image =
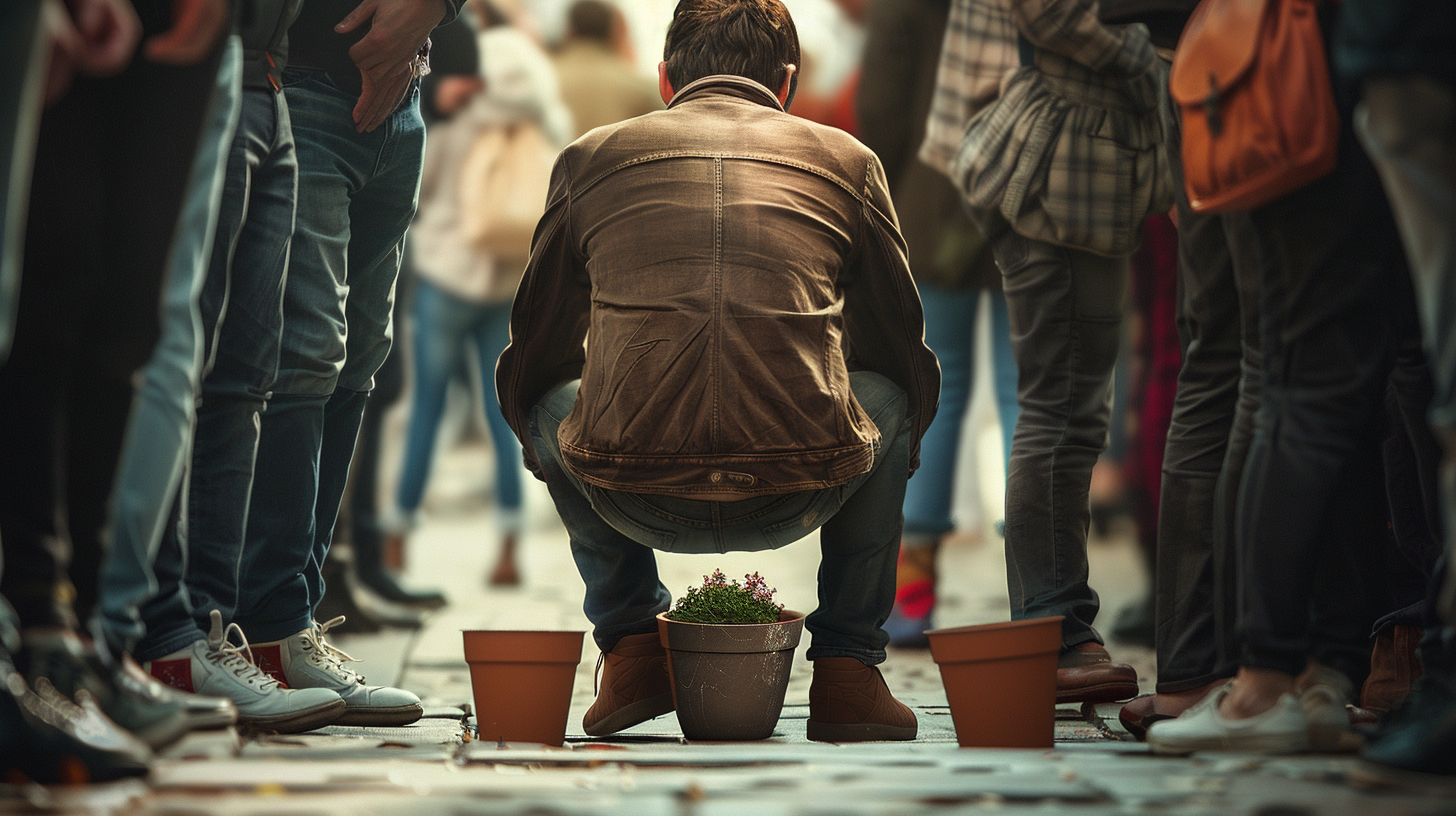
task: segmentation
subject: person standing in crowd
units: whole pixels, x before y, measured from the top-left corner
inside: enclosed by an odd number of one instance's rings
[[[651,549],[706,552],[783,547],[821,527],[820,605],[806,620],[814,666],[807,734],[814,741],[913,740],[916,716],[893,697],[875,665],[884,660],[904,490],[939,394],[939,370],[923,339],[923,320],[882,170],[873,153],[845,133],[787,115],[800,53],[793,21],[779,0],[682,0],[667,33],[658,86],[668,110],[590,132],[562,152],[512,315],[512,341],[496,369],[502,407],[523,447],[529,468],[545,481],[565,526],[586,591],[584,607],[605,662],[600,691],[582,724],[590,736],[613,733],[674,709],[655,617],[670,605]]]
[[[1002,275],[1019,378],[1020,413],[1013,440],[1006,495],[1006,552],[1012,619],[1063,616],[1062,644],[1057,669],[1058,702],[1103,702],[1130,698],[1138,691],[1133,667],[1112,662],[1094,625],[1099,598],[1087,581],[1088,492],[1092,468],[1108,437],[1108,393],[1119,349],[1128,264],[1144,216],[1172,203],[1158,111],[1159,90],[1168,77],[1144,26],[1109,28],[1097,21],[1096,4],[1085,0],[955,0],[951,8],[922,159],[957,182],[989,240]],[[1063,167],[1062,183],[1026,195],[1022,209],[1005,195],[1009,171],[993,165],[972,176],[976,161],[1042,163],[1041,156],[1023,156],[1006,144],[1019,144],[1037,121],[1018,113],[1047,98],[1036,77],[1057,75],[1070,90],[1054,126],[1065,129],[1049,143],[1070,145],[1077,158]],[[1102,181],[1122,171],[1094,160],[1108,152],[1089,148],[1090,125],[1112,117],[1135,145],[1141,173],[1121,189],[1127,200]],[[1017,91],[974,137],[966,130],[977,114],[998,103],[1014,81]]]
[[[1445,555],[1431,582],[1425,634],[1418,649],[1423,670],[1402,706],[1391,713],[1361,755],[1351,777],[1367,782],[1392,783],[1449,796],[1456,788],[1456,573],[1450,566],[1456,555],[1456,371],[1456,197],[1456,6],[1436,0],[1346,0],[1335,57],[1342,78],[1355,83],[1362,100],[1355,113],[1356,131],[1377,169],[1390,200],[1409,259],[1426,353],[1435,384],[1429,420],[1445,451],[1441,465],[1440,498],[1445,524]]]
[[[1380,455],[1385,391],[1398,348],[1415,328],[1414,302],[1396,227],[1373,165],[1355,137],[1349,100],[1337,96],[1341,125],[1336,166],[1328,175],[1249,212],[1257,257],[1260,373],[1259,401],[1237,495],[1233,541],[1237,604],[1235,676],[1175,719],[1153,723],[1146,737],[1155,751],[1244,750],[1284,753],[1306,750],[1347,750],[1358,743],[1345,708],[1370,668],[1369,631],[1379,611],[1381,580],[1369,567],[1379,561],[1388,517]],[[1328,34],[1336,12],[1321,6],[1321,23]]]
[[[334,621],[318,622],[313,613],[324,592],[322,570],[372,378],[389,348],[392,299],[404,233],[413,217],[423,151],[423,131],[415,83],[427,64],[425,46],[431,29],[456,15],[459,6],[445,0],[308,0],[289,32],[289,64],[281,80],[290,115],[299,171],[298,201],[285,289],[278,372],[266,411],[261,415],[252,489],[248,497],[246,532],[238,563],[237,602],[231,620],[254,640],[251,652],[258,666],[293,689],[327,689],[339,693],[347,705],[338,722],[396,726],[417,720],[423,711],[417,695],[401,689],[369,685],[324,638]]]
[[[925,647],[936,597],[936,561],[940,540],[954,529],[952,502],[961,431],[971,396],[974,336],[982,292],[989,292],[993,373],[1006,457],[1017,414],[1015,361],[1012,357],[1006,301],[1000,290],[1000,275],[984,237],[965,215],[958,192],[944,175],[923,162],[916,155],[923,140],[950,0],[871,0],[865,16],[867,37],[857,97],[858,137],[877,154],[884,167],[925,314],[926,342],[940,362],[942,377],[939,411],[926,434],[920,469],[908,483],[904,508],[905,522],[897,569],[895,605],[885,626],[893,646]]]
[[[540,47],[489,1],[478,5],[484,14],[479,42],[484,88],[450,118],[431,126],[419,211],[411,237],[416,282],[413,333],[413,390],[395,513],[412,521],[424,496],[449,381],[473,347],[481,380],[483,405],[494,448],[499,552],[487,580],[490,586],[514,586],[521,582],[516,550],[522,527],[522,493],[519,445],[501,413],[494,376],[496,362],[510,340],[510,309],[531,248],[524,230],[515,242],[481,246],[468,222],[475,208],[462,206],[462,200],[541,195],[540,210],[545,210],[544,188],[552,158],[573,136],[572,115],[562,102],[552,64]],[[464,184],[492,185],[492,180],[465,172],[476,149],[499,149],[498,159],[532,161],[531,157],[507,151],[505,139],[537,138],[544,137],[533,163],[538,166],[542,190],[506,189],[461,190]],[[512,179],[511,172],[494,178]]]
[[[230,642],[223,622],[232,620],[238,597],[238,555],[243,545],[260,415],[265,411],[277,369],[282,318],[281,305],[295,215],[297,167],[288,107],[282,92],[281,77],[288,60],[286,33],[301,6],[301,0],[253,0],[242,34],[244,50],[241,108],[236,133],[229,141],[221,207],[200,299],[204,370],[196,410],[196,422],[184,493],[155,561],[156,592],[140,607],[145,629],[133,652],[153,676],[176,688],[231,699],[243,725],[285,732],[307,730],[333,722],[344,705],[336,692],[321,689],[289,690],[243,659],[238,644]],[[126,620],[113,612],[113,627],[122,631]]]
[[[636,73],[631,64],[632,49],[625,20],[620,10],[606,0],[578,0],[568,9],[565,39],[554,57],[563,99],[574,119],[577,135],[663,108],[662,103],[651,80]]]
[[[3,591],[17,615],[5,604],[3,630],[7,721],[15,705],[36,715],[18,730],[36,738],[33,755],[13,755],[7,738],[5,765],[27,775],[69,774],[58,751],[75,749],[88,774],[131,773],[147,750],[105,717],[87,715],[67,698],[88,685],[118,718],[156,746],[176,738],[188,724],[178,696],[158,701],[141,680],[113,661],[100,676],[89,668],[96,655],[81,634],[67,562],[76,564],[86,598],[95,603],[97,550],[68,551],[101,542],[139,372],[158,345],[169,253],[188,251],[198,236],[185,233],[195,222],[180,217],[198,161],[216,174],[216,151],[205,145],[224,47],[228,4],[207,0],[173,4],[139,1],[74,3],[66,30],[53,32],[48,91],[54,105],[42,115],[36,145],[13,347],[0,370],[0,455],[10,476],[0,493],[0,538],[4,545]],[[10,655],[31,686],[11,676]],[[190,293],[190,273],[179,288]]]

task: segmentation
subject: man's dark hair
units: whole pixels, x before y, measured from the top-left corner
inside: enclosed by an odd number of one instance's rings
[[[679,0],[667,34],[664,55],[668,80],[675,90],[705,76],[727,74],[749,78],[776,92],[782,87],[787,64],[800,65],[800,49],[796,28],[787,10],[779,0]]]
[[[567,15],[567,33],[569,37],[609,42],[612,36],[612,24],[618,12],[613,6],[601,0],[578,0],[570,8]]]

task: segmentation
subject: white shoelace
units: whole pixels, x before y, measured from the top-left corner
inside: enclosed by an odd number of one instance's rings
[[[344,665],[345,662],[361,662],[360,660],[349,655],[325,640],[326,633],[331,629],[345,622],[345,616],[340,615],[324,623],[315,622],[313,629],[307,635],[308,642],[315,648],[315,652],[348,682],[366,683],[364,678],[352,669]]]
[[[260,669],[253,663],[251,649],[246,637],[239,625],[235,622],[226,625],[217,641],[209,637],[209,649],[216,656],[219,665],[230,672],[238,679],[250,685],[255,685],[265,691],[279,685],[278,680]],[[231,636],[235,633],[242,645],[234,645],[231,641]]]

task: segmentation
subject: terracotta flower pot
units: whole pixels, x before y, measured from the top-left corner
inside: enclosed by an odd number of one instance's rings
[[[581,659],[584,631],[506,631],[474,630],[463,632],[465,659],[469,664],[479,739],[537,743],[555,746],[563,744],[577,666]]]
[[[684,735],[693,740],[760,740],[771,736],[781,714],[794,653],[803,630],[803,614],[785,609],[776,623],[736,625],[699,624],[668,620],[663,613],[657,616],[661,642],[668,651],[668,666],[677,716]]]
[[[1053,747],[1056,692],[1056,669],[1061,640],[1061,616],[927,631],[932,658],[939,665],[960,747],[1048,748]]]

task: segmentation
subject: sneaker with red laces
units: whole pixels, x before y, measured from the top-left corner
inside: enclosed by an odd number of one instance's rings
[[[853,658],[820,658],[813,661],[813,677],[810,689],[810,711],[807,727],[807,739],[824,742],[852,742],[915,739],[918,731],[918,721],[911,710],[893,697],[878,669]]]
[[[657,632],[622,637],[610,650],[599,657],[600,682],[596,691],[596,700],[583,717],[583,731],[589,736],[602,736],[614,733],[675,710],[667,667],[667,655]]]

